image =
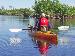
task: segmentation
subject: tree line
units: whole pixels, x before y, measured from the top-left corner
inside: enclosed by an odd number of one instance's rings
[[[75,7],[74,6],[70,6],[63,4],[60,3],[59,0],[35,0],[35,3],[32,7],[34,11],[33,12],[30,8],[26,8],[14,9],[14,8],[10,10],[4,9],[3,6],[0,10],[0,15],[17,15],[21,16],[19,15],[26,17],[30,16],[31,15],[38,15],[39,13],[39,15],[43,12],[47,15],[48,15],[53,18],[53,17],[57,19],[60,18],[61,20],[65,20],[63,19],[66,18],[70,17],[70,18],[75,16]],[[10,5],[10,7],[11,7],[11,6]]]
[[[71,15],[69,16],[75,15],[75,7],[74,6],[70,6],[63,4],[60,3],[59,0],[35,0],[35,6],[34,4],[33,8],[35,11],[35,13],[39,14],[43,12],[50,15],[51,13],[51,15],[54,14],[69,15]]]
[[[29,8],[24,8],[16,9],[12,9],[8,10],[3,8],[4,9],[0,9],[0,15],[9,15],[22,16],[27,17],[32,14],[32,10]]]

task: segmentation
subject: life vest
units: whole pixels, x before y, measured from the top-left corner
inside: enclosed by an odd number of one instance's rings
[[[43,17],[44,18],[40,18],[40,26],[48,26],[48,19]]]

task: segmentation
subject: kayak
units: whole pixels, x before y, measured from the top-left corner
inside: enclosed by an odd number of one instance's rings
[[[31,34],[35,39],[40,40],[49,41],[47,40],[51,41],[50,40],[54,41],[57,40],[57,34],[54,33],[50,31],[45,32],[39,31],[35,31],[33,32],[32,30]],[[55,40],[52,40],[53,39]]]
[[[36,37],[45,36],[49,37],[47,36],[53,36],[57,35],[50,31],[45,32],[39,31],[35,32],[33,35]]]

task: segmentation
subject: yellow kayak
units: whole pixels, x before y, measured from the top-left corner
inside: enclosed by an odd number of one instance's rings
[[[32,32],[31,35],[36,39],[45,40],[49,41],[47,40],[56,39],[57,41],[57,34],[54,33],[50,31],[45,32],[39,31],[35,31],[37,32]]]
[[[58,41],[58,39],[57,34],[56,34],[51,31],[44,32],[40,31],[31,31],[33,32],[29,31],[30,35],[34,38],[33,39],[38,41],[45,42],[57,45]]]
[[[37,37],[44,36],[48,37],[52,36],[56,36],[58,35],[50,31],[45,32],[39,31],[37,31],[33,33],[32,32],[33,36]]]

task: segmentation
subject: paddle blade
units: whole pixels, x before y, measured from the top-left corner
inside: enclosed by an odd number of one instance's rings
[[[10,32],[18,32],[22,31],[22,29],[9,29]]]

